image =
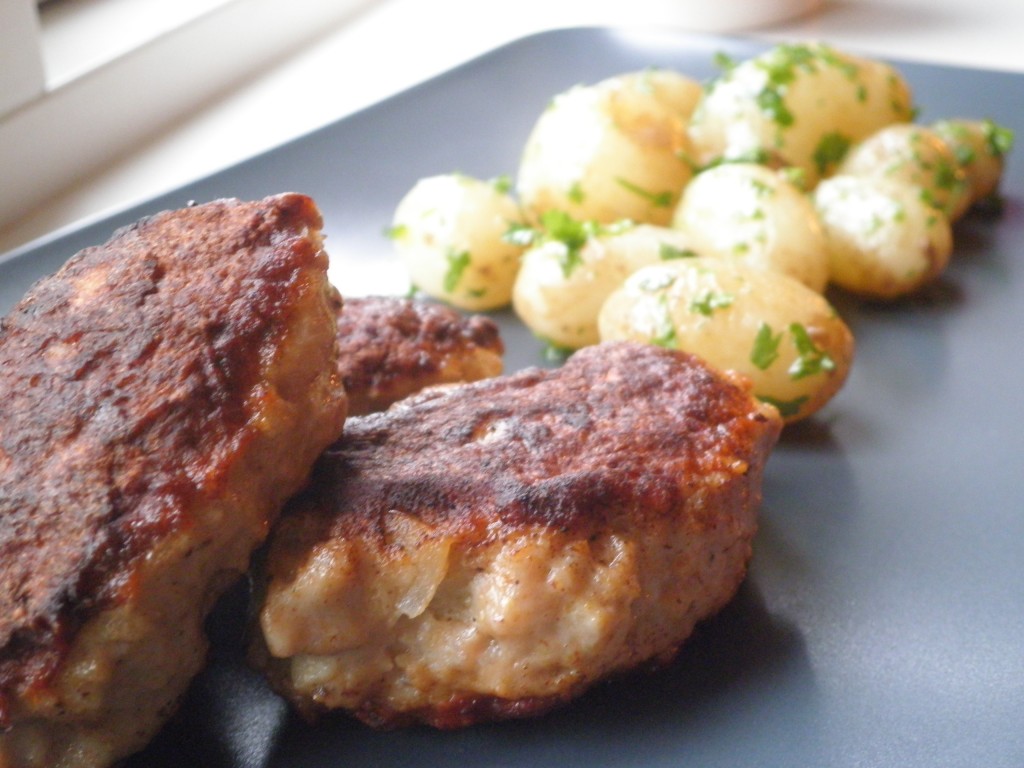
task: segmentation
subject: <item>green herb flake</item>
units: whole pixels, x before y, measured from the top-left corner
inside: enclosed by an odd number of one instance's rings
[[[395,224],[385,228],[384,233],[385,237],[392,240],[397,240],[402,239],[408,236],[409,232],[407,225],[403,224]]]
[[[447,294],[453,293],[456,289],[467,267],[470,265],[471,259],[469,251],[465,250],[461,251],[450,249],[446,254],[446,258],[448,265],[446,272],[443,279],[443,288]]]
[[[765,395],[755,395],[759,400],[775,407],[783,418],[793,417],[799,414],[800,410],[810,397],[806,396],[801,396],[788,401],[781,400]]]
[[[561,242],[566,248],[559,258],[564,277],[568,278],[577,267],[583,263],[580,251],[590,237],[598,234],[601,230],[600,225],[595,222],[589,222],[576,220],[566,212],[556,209],[551,209],[541,214],[541,224],[545,232],[545,239]]]
[[[659,256],[662,261],[666,261],[689,258],[696,258],[699,254],[691,249],[678,247],[671,244],[663,242],[659,244]]]
[[[813,342],[805,326],[799,323],[791,323],[788,328],[798,355],[788,370],[791,379],[798,380],[812,375],[835,370],[835,362],[827,353]]]
[[[495,191],[501,194],[508,194],[512,188],[512,179],[507,175],[501,175],[490,180],[489,182]]]
[[[845,157],[851,145],[850,138],[838,132],[830,132],[822,136],[813,153],[813,159],[819,174],[823,176],[831,172]]]
[[[808,181],[806,169],[795,166],[788,166],[783,168],[779,172],[780,176],[798,189],[805,192],[808,190]]]
[[[852,80],[855,79],[859,72],[859,67],[854,63],[841,56],[839,53],[832,48],[823,45],[818,47],[818,55],[825,63],[839,70],[848,78]]]
[[[989,118],[982,122],[982,128],[985,139],[987,150],[991,156],[999,158],[1006,156],[1012,149],[1014,141],[1014,134],[1013,130],[997,124]]]
[[[977,154],[974,148],[967,144],[956,144],[953,148],[955,159],[959,166],[964,167],[971,165],[977,158]]]
[[[677,336],[667,295],[663,294],[658,297],[658,305],[659,314],[657,318],[654,333],[651,338],[651,343],[661,347],[672,349],[676,347],[677,343]]]
[[[783,94],[779,88],[770,86],[761,90],[756,97],[756,102],[761,110],[767,114],[773,121],[781,127],[789,127],[794,123],[795,119],[792,113],[785,104]]]
[[[545,359],[551,362],[563,362],[575,351],[573,348],[559,344],[547,338],[538,336],[538,340],[543,344],[543,355]]]
[[[735,300],[733,295],[725,293],[721,293],[717,294],[709,290],[692,301],[689,306],[690,310],[705,316],[710,317],[716,310],[725,309],[732,305]]]
[[[674,197],[672,191],[654,192],[645,189],[621,177],[617,177],[616,181],[620,186],[644,199],[657,208],[666,208],[671,207]]]
[[[730,73],[737,65],[736,59],[723,51],[717,51],[713,57],[713,62],[716,67],[724,73]]]
[[[940,160],[935,169],[935,182],[937,187],[944,190],[951,191],[963,186],[964,182],[959,167],[945,160]]]
[[[584,202],[586,196],[584,191],[580,182],[576,180],[570,187],[567,192],[567,197],[572,203],[581,204]]]
[[[520,223],[511,223],[508,228],[502,235],[502,241],[522,247],[529,247],[536,244],[542,238],[542,233],[538,230],[528,225]]]
[[[779,346],[784,332],[774,333],[768,323],[762,322],[756,334],[750,356],[751,363],[761,370],[765,370],[771,366],[779,356]]]

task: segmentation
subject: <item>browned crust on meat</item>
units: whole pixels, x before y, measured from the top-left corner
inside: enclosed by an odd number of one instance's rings
[[[188,511],[199,501],[215,497],[232,469],[232,461],[260,428],[251,422],[263,394],[259,373],[281,341],[291,307],[327,265],[319,240],[320,214],[309,197],[289,193],[250,204],[229,200],[158,214],[116,232],[108,243],[79,252],[55,275],[36,284],[0,326],[0,528],[0,694],[44,686],[60,663],[77,628],[100,610],[131,596],[133,566],[162,538],[193,525]]]
[[[782,428],[776,410],[755,402],[747,389],[685,353],[632,342],[615,342],[584,348],[558,370],[529,369],[514,375],[422,392],[382,413],[348,420],[345,437],[319,459],[310,485],[289,507],[303,522],[288,529],[306,542],[283,544],[281,549],[302,552],[311,541],[358,537],[386,550],[384,518],[396,510],[421,519],[440,537],[454,537],[469,545],[497,539],[516,529],[539,525],[580,536],[619,525],[642,524],[644,516],[668,516],[713,476],[731,477],[764,459]]]
[[[499,374],[502,369],[501,357],[504,351],[497,324],[491,319],[481,315],[465,316],[448,307],[423,301],[393,297],[346,298],[338,317],[339,371],[349,397],[350,413],[356,415],[383,410],[396,401],[430,385],[475,380]]]

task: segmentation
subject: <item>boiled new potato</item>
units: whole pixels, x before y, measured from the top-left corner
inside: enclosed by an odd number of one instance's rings
[[[968,188],[967,199],[969,205],[973,205],[997,193],[1005,165],[1005,158],[1013,146],[1013,135],[1010,130],[989,120],[976,120],[953,118],[939,121],[932,125],[933,130],[948,144],[965,176]]]
[[[669,70],[652,70],[610,78],[594,85],[580,85],[556,96],[539,118],[525,144],[517,176],[517,193],[522,205],[535,221],[545,210],[563,210],[577,220],[591,220],[608,223],[624,219],[647,223],[668,224],[679,193],[693,174],[685,123],[701,89],[697,83]]]
[[[805,193],[784,175],[765,166],[747,163],[717,165],[698,174],[687,187],[673,216],[671,225],[690,236],[693,249],[705,255],[714,255],[781,272],[798,280],[817,292],[824,290],[828,277],[826,243],[813,205]]]
[[[806,172],[809,186],[832,171],[850,145],[887,124],[910,121],[913,113],[910,88],[899,72],[882,62],[856,57],[823,44],[781,44],[760,55],[728,67],[711,85],[694,112],[689,131],[698,162],[706,164],[722,160],[750,159],[797,167]]]
[[[507,240],[505,236],[510,229],[523,224],[523,218],[518,205],[502,183],[481,180],[459,174],[431,176],[418,181],[397,206],[390,233],[400,259],[404,262],[414,288],[464,310],[479,311],[498,308],[508,304],[523,247]]]
[[[663,227],[622,222],[608,226],[576,222],[559,213],[549,217],[561,220],[560,237],[546,239],[526,251],[513,288],[513,307],[523,323],[536,335],[557,348],[575,349],[598,342],[597,317],[605,298],[638,268],[663,261],[695,255],[686,234]]]
[[[952,220],[959,218],[970,204],[966,177],[949,145],[933,129],[915,124],[897,124],[880,129],[853,146],[837,169],[837,175],[873,175],[905,183],[918,188],[926,201],[942,211]]]
[[[952,229],[948,218],[922,198],[918,187],[880,176],[860,176],[838,175],[821,182],[814,192],[814,200],[829,246],[830,281],[845,289],[870,298],[893,299],[912,293],[941,274],[949,262],[953,244]]]
[[[598,317],[601,340],[626,339],[644,341],[696,354],[717,368],[739,373],[750,379],[755,396],[776,406],[787,423],[806,418],[824,406],[841,389],[852,363],[855,345],[850,330],[822,296],[786,275],[715,257],[695,257],[642,268],[633,274],[606,301]]]

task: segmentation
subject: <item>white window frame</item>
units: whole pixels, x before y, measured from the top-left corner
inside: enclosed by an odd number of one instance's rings
[[[107,55],[96,56],[95,48],[78,57],[52,47],[61,41],[58,27],[47,30],[47,16],[58,9],[45,6],[41,17],[35,0],[0,0],[0,125],[0,228],[30,213],[48,199],[112,161],[124,151],[258,70],[339,24],[373,0],[130,0],[135,18],[151,21],[157,15],[137,12],[140,5],[169,9],[179,14],[159,27],[140,30],[134,40],[115,40],[105,48]],[[51,0],[58,4],[69,3],[68,11],[96,12],[128,0]],[[61,18],[61,24],[89,24],[90,18]],[[64,34],[67,41],[93,38],[93,34]],[[196,11],[184,18],[180,11],[186,5]],[[101,30],[110,26],[97,19]]]

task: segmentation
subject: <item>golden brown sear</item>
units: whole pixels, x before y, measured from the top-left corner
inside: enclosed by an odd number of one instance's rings
[[[481,315],[465,316],[448,307],[430,302],[392,297],[346,297],[338,318],[339,368],[349,399],[350,415],[361,415],[385,409],[393,403],[428,386],[456,382],[473,381],[501,374],[504,348],[495,321]]]
[[[378,414],[348,420],[345,435],[322,456],[306,489],[288,505],[263,564],[258,636],[251,655],[277,688],[305,713],[344,708],[372,725],[391,726],[418,720],[443,728],[537,713],[573,698],[599,679],[648,662],[668,660],[697,623],[730,600],[744,576],[756,523],[763,467],[782,427],[777,411],[754,400],[746,387],[683,353],[622,341],[585,348],[555,371],[529,370],[509,376],[424,391]]]
[[[334,289],[327,283],[319,213],[309,197],[289,193],[255,202],[224,200],[155,215],[116,232],[108,243],[79,252],[56,274],[36,284],[0,325],[0,580],[0,767],[104,766],[142,747],[165,720],[205,658],[202,619],[218,595],[247,569],[251,551],[262,542],[285,499],[303,484],[317,455],[341,433],[346,403],[335,369]]]

